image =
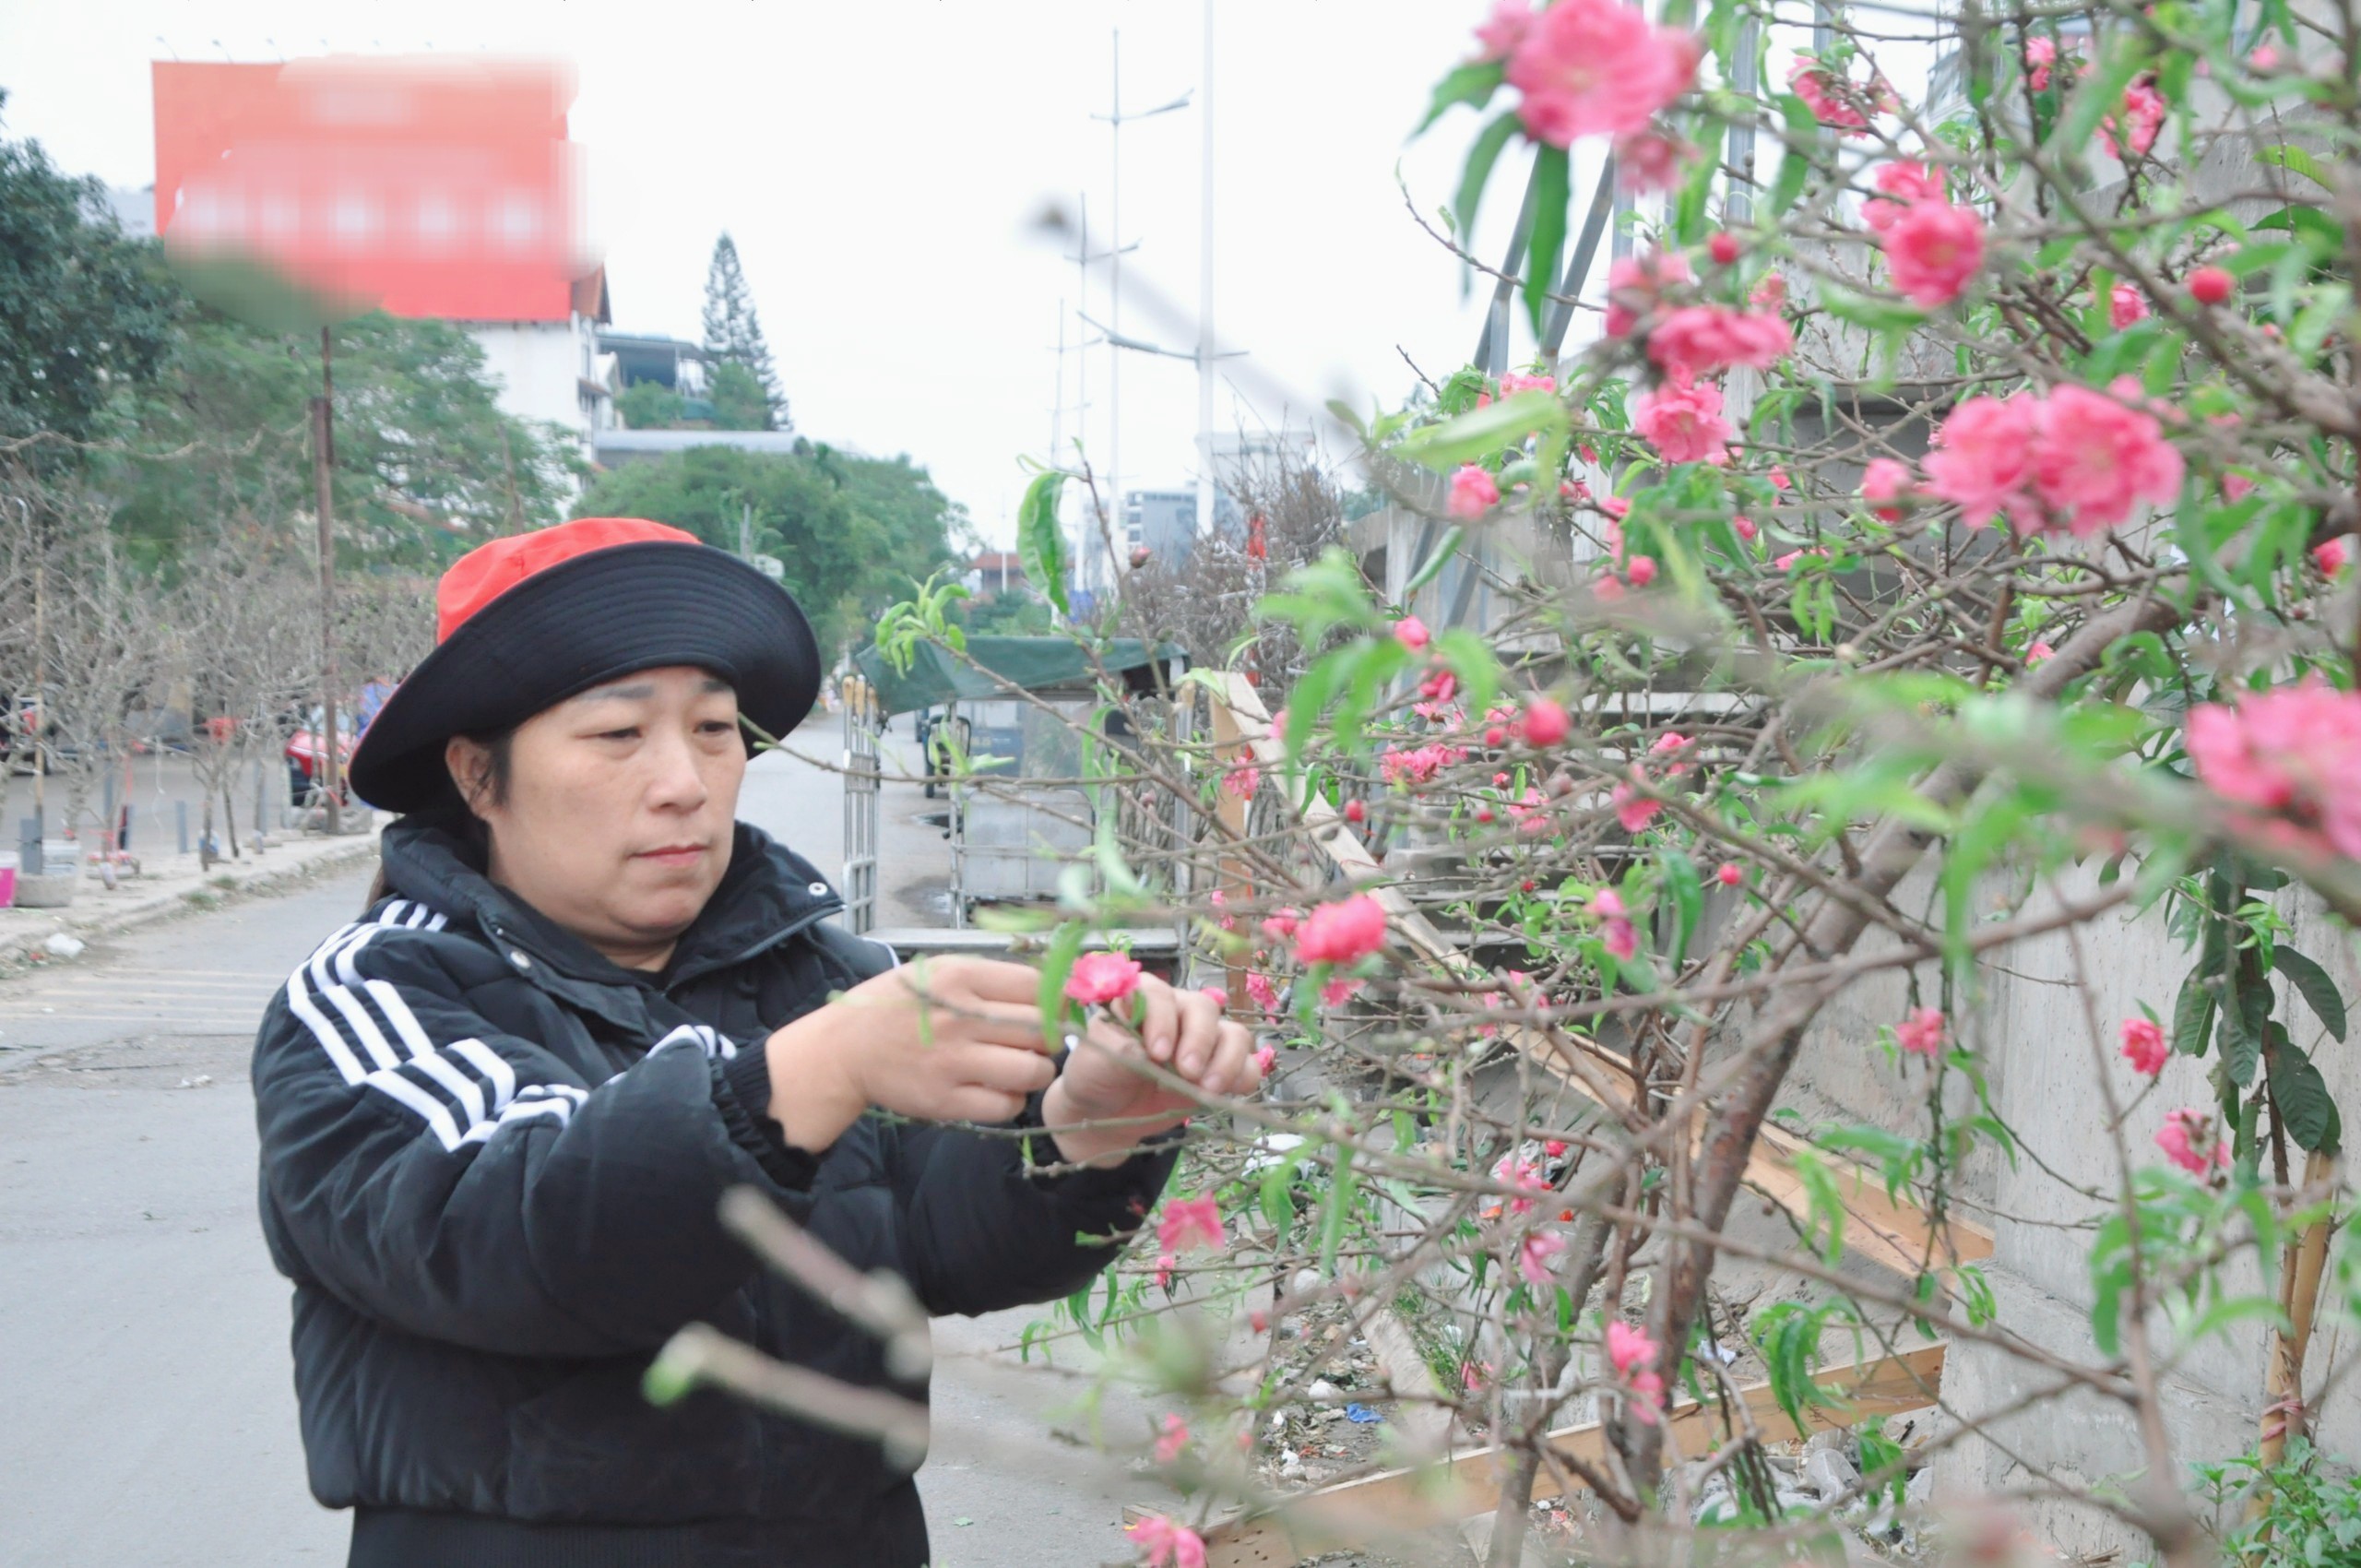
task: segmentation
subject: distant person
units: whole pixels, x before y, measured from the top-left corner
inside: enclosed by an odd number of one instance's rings
[[[355,719],[358,732],[364,735],[396,689],[395,683],[383,676],[373,676],[360,690]]]
[[[750,751],[740,719],[783,736],[812,708],[821,675],[813,633],[783,588],[684,531],[635,519],[589,519],[492,542],[460,559],[439,584],[437,648],[384,705],[351,762],[354,792],[393,812],[372,906],[294,972],[264,1017],[254,1059],[264,1229],[275,1263],[294,1283],[293,1362],[312,1488],[324,1505],[354,1510],[350,1568],[917,1568],[931,1559],[918,1489],[868,1442],[706,1393],[658,1408],[641,1393],[650,1357],[680,1327],[699,1321],[836,1380],[923,1397],[924,1383],[891,1379],[878,1341],[756,1265],[716,1218],[723,1193],[742,1185],[765,1194],[857,1268],[896,1273],[931,1313],[978,1313],[1066,1296],[1090,1283],[1159,1194],[1174,1160],[1159,1138],[1196,1106],[1133,1070],[1141,1051],[1214,1096],[1256,1087],[1247,1035],[1207,996],[1143,979],[1142,1045],[1107,1028],[1046,1054],[1037,973],[1012,962],[938,957],[919,974],[829,920],[843,906],[812,865],[733,816]],[[1026,1562],[1029,1541],[986,1545],[979,1561]]]

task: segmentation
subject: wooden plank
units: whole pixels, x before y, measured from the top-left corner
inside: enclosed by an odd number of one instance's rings
[[[1496,1447],[1465,1450],[1431,1465],[1381,1473],[1318,1489],[1283,1505],[1277,1512],[1228,1521],[1205,1532],[1208,1568],[1286,1568],[1310,1555],[1369,1544],[1496,1509],[1507,1455]],[[1767,1442],[1791,1441],[1814,1431],[1925,1408],[1939,1399],[1947,1347],[1939,1343],[1873,1361],[1824,1368],[1814,1375],[1846,1402],[1839,1409],[1807,1409],[1801,1428],[1781,1408],[1767,1384],[1750,1385],[1738,1394],[1757,1431]],[[1719,1403],[1683,1402],[1668,1412],[1667,1427],[1680,1452],[1692,1457],[1710,1453],[1729,1437]],[[1589,1463],[1607,1453],[1608,1437],[1601,1423],[1584,1423],[1550,1432],[1552,1448]],[[1560,1494],[1545,1468],[1533,1490],[1536,1500]]]
[[[1039,936],[979,929],[877,927],[862,934],[890,947],[905,959],[926,954],[956,954],[991,956],[1038,951],[1042,943]],[[1120,941],[1135,954],[1168,958],[1179,951],[1179,935],[1171,926],[1089,932],[1086,942],[1092,947],[1109,946]]]
[[[1816,1150],[1817,1158],[1834,1174],[1846,1216],[1845,1241],[1848,1249],[1904,1278],[1916,1278],[1923,1260],[1931,1260],[1939,1269],[1991,1256],[1994,1238],[1988,1229],[1953,1214],[1938,1229],[1922,1208],[1907,1199],[1890,1197],[1876,1174],[1839,1155]],[[1809,1198],[1793,1158],[1808,1142],[1768,1124],[1758,1134],[1746,1171],[1747,1183],[1807,1223],[1810,1217]],[[1261,764],[1283,769],[1287,757],[1254,688],[1235,675],[1214,676],[1215,713],[1225,733],[1233,726]],[[1460,978],[1477,978],[1482,971],[1454,943],[1415,909],[1397,886],[1374,888],[1399,933],[1428,958]],[[1323,797],[1314,796],[1303,814],[1316,843],[1350,878],[1368,881],[1381,874],[1376,861]],[[1593,1101],[1606,1103],[1595,1089],[1569,1069],[1553,1048],[1528,1029],[1510,1028],[1503,1034],[1526,1057]],[[1691,1136],[1703,1136],[1702,1111]]]

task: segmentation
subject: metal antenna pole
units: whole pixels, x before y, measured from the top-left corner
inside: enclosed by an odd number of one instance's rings
[[[1214,358],[1215,354],[1215,137],[1214,133],[1215,0],[1204,0],[1204,36],[1201,77],[1202,101],[1200,315],[1196,360],[1200,433],[1200,467],[1196,493],[1195,534],[1200,541],[1211,537],[1215,524]]]
[[[1121,243],[1120,219],[1120,131],[1122,121],[1120,94],[1120,30],[1113,30],[1110,61],[1110,243],[1109,321],[1116,333],[1121,330]],[[1109,434],[1107,487],[1113,511],[1109,535],[1122,527],[1125,518],[1120,476],[1121,427],[1120,350],[1110,347],[1109,394]],[[1116,568],[1109,562],[1109,581]]]

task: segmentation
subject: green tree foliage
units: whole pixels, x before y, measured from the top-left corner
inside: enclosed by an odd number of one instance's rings
[[[99,434],[109,402],[125,384],[149,375],[169,348],[178,296],[149,248],[127,241],[98,204],[101,191],[95,181],[70,179],[54,169],[38,142],[0,142],[0,437],[19,437],[44,430],[78,441]]]
[[[742,366],[752,374],[763,400],[763,423],[750,426],[723,424],[721,428],[793,429],[786,399],[743,274],[733,239],[725,232],[717,240],[709,267],[703,323],[706,348],[723,362]],[[717,404],[720,378],[716,374]]]
[[[340,545],[353,562],[429,567],[491,536],[558,521],[581,458],[564,432],[508,416],[498,410],[479,344],[462,328],[445,322],[400,320],[379,312],[334,329],[336,502]],[[314,505],[307,410],[321,383],[317,337],[272,335],[205,309],[190,308],[156,378],[122,398],[121,418],[136,434],[135,452],[108,458],[118,529],[142,559],[160,564],[223,529],[280,525]]]
[[[617,410],[627,428],[635,430],[668,429],[676,426],[682,419],[683,400],[677,392],[654,382],[639,382],[627,388],[616,400]]]
[[[769,406],[761,382],[748,366],[734,361],[723,361],[715,367],[709,390],[713,412],[712,427],[722,430],[756,431],[772,429]]]
[[[698,447],[653,461],[629,463],[599,477],[582,502],[588,514],[647,517],[691,530],[713,545],[736,551],[742,519],[751,507],[755,548],[784,562],[788,587],[811,617],[825,647],[839,647],[865,628],[884,606],[910,593],[912,585],[953,560],[950,537],[966,525],[964,517],[907,457],[877,461],[816,446],[792,456],[751,453],[718,445]]]

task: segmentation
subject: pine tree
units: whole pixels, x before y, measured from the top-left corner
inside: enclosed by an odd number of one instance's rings
[[[766,404],[765,429],[792,430],[786,400],[747,286],[733,240],[725,231],[717,241],[708,272],[703,326],[706,350],[722,362],[743,365],[760,384]]]

